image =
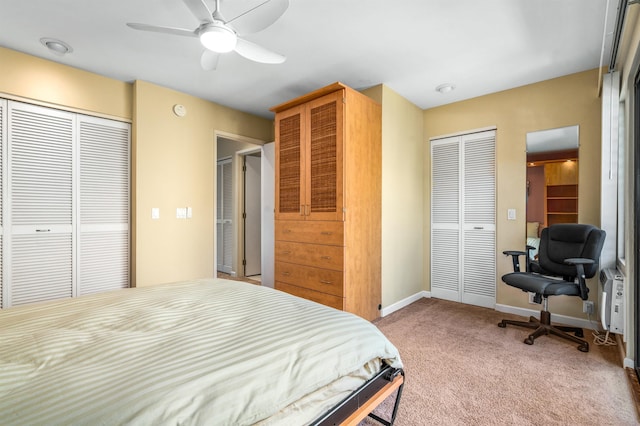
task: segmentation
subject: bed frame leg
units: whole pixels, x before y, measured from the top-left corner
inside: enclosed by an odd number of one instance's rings
[[[373,413],[373,412],[367,415],[385,426],[393,426],[395,421],[404,385],[404,381],[403,379],[403,383],[399,386],[391,416],[390,420],[386,420]],[[404,377],[404,370],[400,374]]]

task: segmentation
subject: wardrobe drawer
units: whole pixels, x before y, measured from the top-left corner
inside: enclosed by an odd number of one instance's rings
[[[311,244],[282,241],[275,241],[275,260],[279,261],[335,270],[343,271],[343,257],[344,247],[338,246]]]
[[[334,245],[344,246],[344,222],[320,221],[275,221],[275,239],[283,241],[306,242],[310,243]]]
[[[328,306],[341,310],[344,310],[344,299],[336,296],[288,284],[277,281],[275,283],[275,289],[322,304]]]
[[[343,284],[343,272],[327,269],[318,268],[282,262],[275,262],[275,280],[302,287],[309,289],[331,294],[340,297],[344,297]]]

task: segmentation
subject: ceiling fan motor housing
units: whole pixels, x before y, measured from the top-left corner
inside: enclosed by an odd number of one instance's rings
[[[237,37],[236,33],[222,22],[214,20],[213,22],[202,25],[199,30],[199,37],[202,44],[205,48],[218,53],[224,53],[229,52],[235,49],[237,41]]]

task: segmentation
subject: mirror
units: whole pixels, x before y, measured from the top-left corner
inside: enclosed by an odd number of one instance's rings
[[[539,237],[542,229],[556,223],[578,223],[578,164],[579,130],[578,125],[566,127],[530,132],[526,136],[527,166],[527,185],[526,189],[527,199],[526,219],[527,223],[527,244],[537,248],[539,244]],[[535,256],[538,250],[533,250],[530,256]]]

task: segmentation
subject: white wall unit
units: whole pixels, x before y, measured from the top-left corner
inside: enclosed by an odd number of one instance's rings
[[[493,308],[495,304],[496,269],[495,220],[495,130],[465,135],[431,140],[432,177],[431,236],[431,292],[434,297]]]
[[[2,204],[2,308],[40,301],[68,297],[129,286],[129,150],[130,128],[128,124],[2,99],[2,188],[0,192]]]

